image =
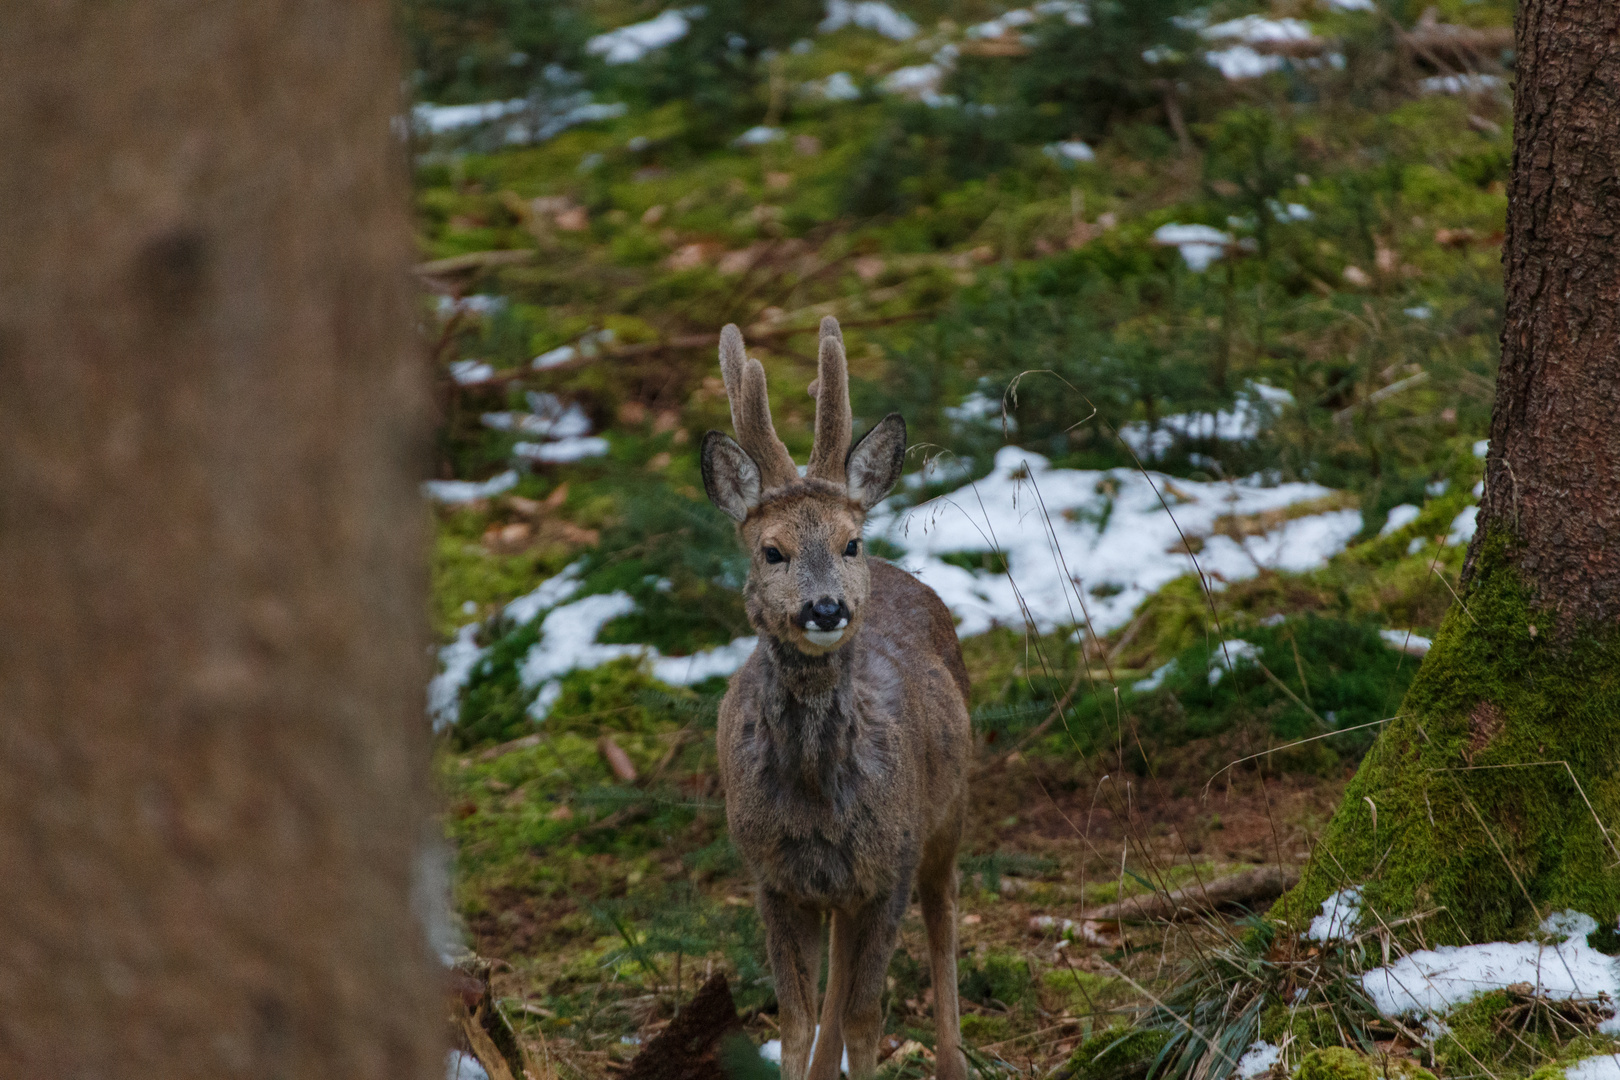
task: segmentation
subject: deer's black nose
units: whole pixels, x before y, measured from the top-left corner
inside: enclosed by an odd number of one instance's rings
[[[812,604],[807,602],[801,610],[799,620],[801,625],[807,627],[814,623],[816,628],[829,631],[839,628],[846,623],[849,617],[849,612],[844,602],[823,596]]]

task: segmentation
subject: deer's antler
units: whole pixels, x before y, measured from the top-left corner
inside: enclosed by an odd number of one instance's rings
[[[742,333],[735,324],[727,324],[720,333],[719,358],[737,441],[760,469],[762,488],[769,489],[783,486],[799,478],[798,470],[785,446],[775,432],[770,413],[765,373],[759,360],[747,358]]]
[[[852,435],[852,415],[848,389],[847,364],[840,327],[835,317],[827,316],[821,321],[817,379],[814,387],[816,402],[815,435],[806,475],[842,485],[846,482],[846,460]]]

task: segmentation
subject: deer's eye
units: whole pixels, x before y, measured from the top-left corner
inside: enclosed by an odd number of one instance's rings
[[[770,564],[776,564],[783,563],[785,559],[781,552],[774,546],[768,546],[764,548],[765,560]]]
[[[844,553],[845,557],[856,557],[859,553],[860,547],[860,543],[858,539],[851,539],[846,546]]]

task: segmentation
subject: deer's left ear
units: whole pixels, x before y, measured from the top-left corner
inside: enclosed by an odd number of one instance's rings
[[[899,479],[903,466],[906,443],[906,424],[899,413],[891,413],[876,425],[852,447],[846,459],[847,489],[850,497],[868,509],[885,497]]]

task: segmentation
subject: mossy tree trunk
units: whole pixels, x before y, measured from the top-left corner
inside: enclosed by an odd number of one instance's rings
[[[1295,926],[1311,917],[1327,894],[1349,886],[1362,886],[1368,920],[1431,913],[1415,924],[1425,942],[1483,940],[1523,932],[1552,910],[1574,907],[1611,924],[1620,910],[1620,483],[1620,122],[1620,41],[1613,33],[1620,6],[1588,0],[1521,0],[1517,17],[1514,156],[1505,250],[1506,312],[1485,490],[1459,596],[1395,719],[1366,758],[1297,888],[1277,905],[1276,916]]]
[[[5,222],[0,250],[0,1077],[423,1079],[443,1074],[438,974],[411,901],[417,851],[427,825],[423,521],[414,482],[425,454],[425,402],[406,277],[411,250],[403,163],[391,123],[400,108],[391,6],[381,0],[161,0],[109,3],[7,0],[0,25],[0,204]]]

